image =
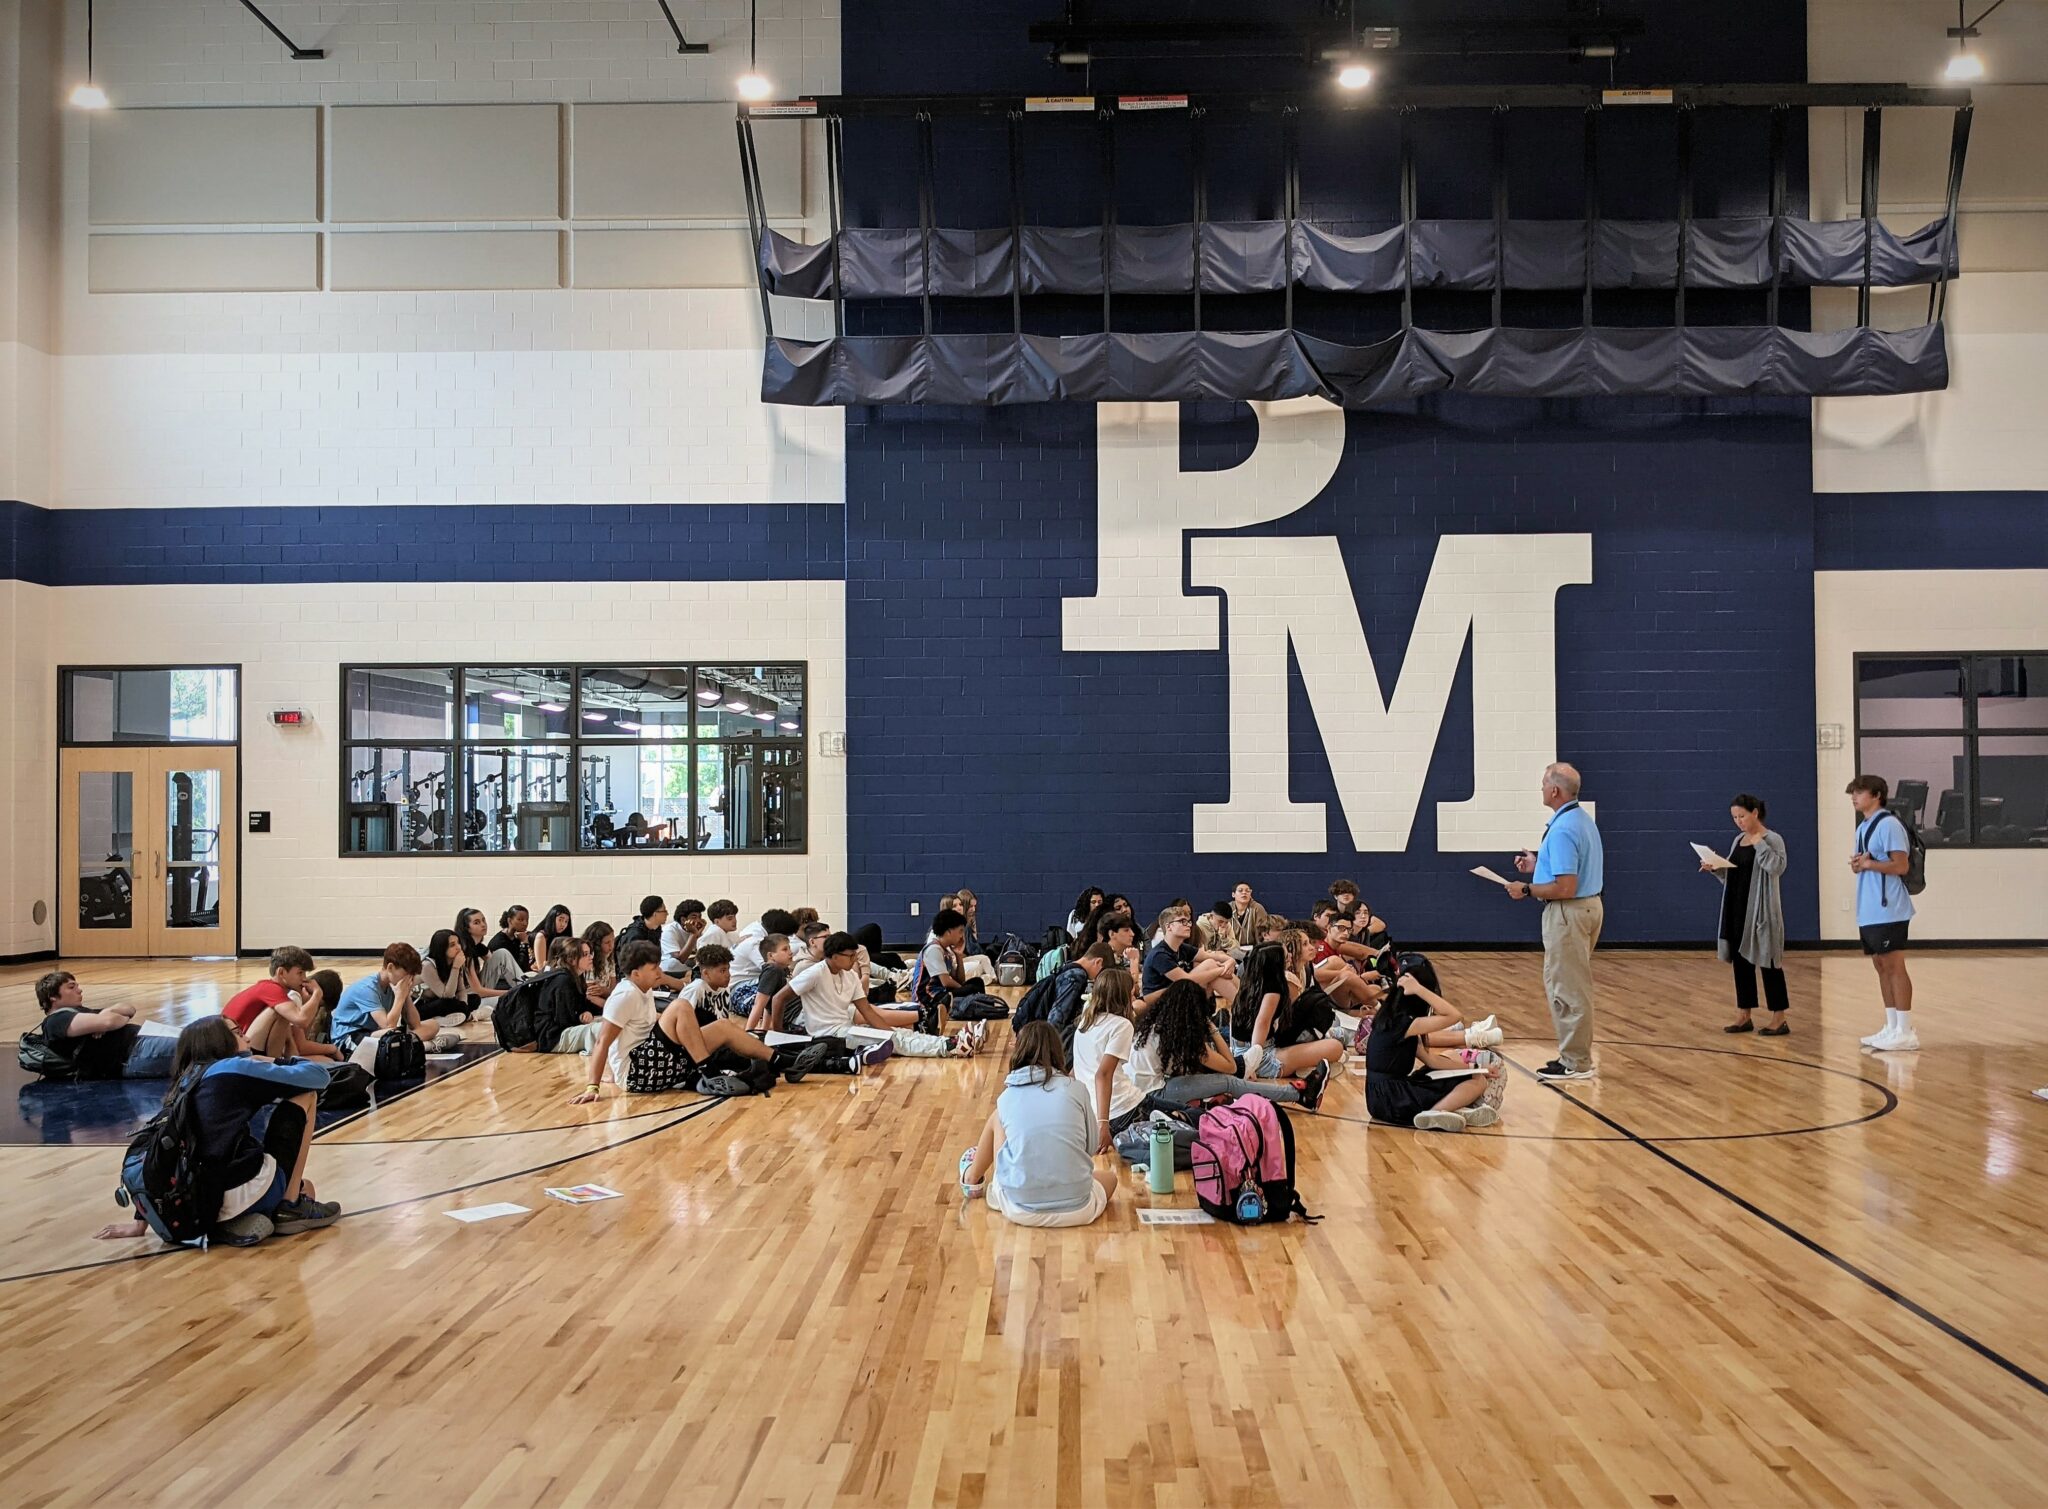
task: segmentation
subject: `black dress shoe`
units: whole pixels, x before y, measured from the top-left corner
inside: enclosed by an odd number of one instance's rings
[[[1751,1020],[1746,1019],[1738,1023],[1726,1026],[1722,1030],[1728,1034],[1750,1033],[1756,1030]]]
[[[1782,1024],[1775,1027],[1768,1026],[1757,1029],[1757,1035],[1770,1036],[1784,1036],[1789,1035],[1791,1030],[1789,1024]]]

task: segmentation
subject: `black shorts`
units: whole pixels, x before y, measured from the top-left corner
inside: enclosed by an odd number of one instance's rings
[[[1909,921],[1898,921],[1859,927],[1859,933],[1864,954],[1872,956],[1886,954],[1903,949],[1907,945]]]

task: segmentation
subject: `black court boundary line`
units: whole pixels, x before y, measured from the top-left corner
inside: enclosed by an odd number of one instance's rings
[[[2048,1383],[1881,1279],[1735,1192],[1665,1149],[1645,1139],[1610,1116],[1512,1060],[1506,1061],[1516,1069],[1664,1162],[1803,1247],[1985,1359],[2038,1393],[2048,1397]]]
[[[1898,1096],[1887,1087],[1858,1073],[1809,1060],[1702,1045],[1657,1043],[1625,1040],[1603,1040],[1609,1047],[1634,1047],[1739,1057],[1759,1062],[1785,1064],[1808,1068],[1855,1081],[1878,1092],[1885,1100],[1880,1107],[1860,1117],[1822,1125],[1740,1133],[1694,1134],[1651,1138],[1632,1133],[1615,1136],[1568,1136],[1498,1131],[1491,1140],[1526,1140],[1552,1142],[1614,1143],[1633,1140],[1658,1144],[1681,1143],[1707,1143],[1813,1135],[1862,1125],[1893,1113],[1899,1105]],[[1441,1135],[1364,1118],[1344,1116],[1319,1110],[1298,1112],[1328,1120],[1380,1127],[1385,1130],[1427,1136]],[[1518,1069],[1522,1067],[1503,1053],[1503,1061]],[[1548,1041],[1540,1039],[1523,1038],[1509,1040]]]
[[[447,1189],[429,1192],[344,1213],[339,1221],[467,1192],[508,1180],[527,1177],[638,1142],[696,1118],[725,1103],[728,1097],[713,1097],[684,1109],[674,1120],[620,1140],[526,1168]],[[202,1250],[179,1245],[45,1270],[0,1276],[0,1285],[152,1260]]]

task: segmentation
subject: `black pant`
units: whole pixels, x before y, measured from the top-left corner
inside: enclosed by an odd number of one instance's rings
[[[1756,967],[1737,951],[1732,964],[1737,1008],[1745,1013],[1754,1010],[1757,1004]],[[1764,992],[1769,1011],[1782,1013],[1788,1009],[1789,1001],[1784,973],[1781,968],[1763,967]]]

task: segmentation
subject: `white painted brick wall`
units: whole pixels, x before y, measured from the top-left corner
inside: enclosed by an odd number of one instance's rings
[[[2041,648],[2048,641],[2048,571],[1840,571],[1815,573],[1817,720],[1844,728],[1843,748],[1818,752],[1819,854],[1813,857],[1819,878],[1822,937],[1855,938],[1853,877],[1846,864],[1855,847],[1854,816],[1844,788],[1856,772],[1853,658],[1856,653],[1998,651]],[[2043,885],[2048,855],[2037,849],[1934,850],[1927,857],[1928,889],[1916,899],[1915,938],[2048,939],[2048,910]]]
[[[815,904],[833,921],[844,921],[846,831],[845,762],[816,759],[817,733],[845,729],[843,585],[795,582],[731,584],[644,583],[549,585],[545,590],[417,585],[43,588],[6,584],[28,633],[49,616],[48,639],[34,655],[48,670],[18,677],[13,697],[22,714],[12,733],[18,769],[42,772],[14,790],[10,894],[0,953],[50,947],[49,931],[25,928],[28,901],[39,894],[55,903],[55,841],[52,831],[55,665],[139,661],[243,664],[242,807],[273,812],[273,833],[242,838],[243,946],[379,947],[397,938],[418,942],[468,904],[495,914],[507,903],[571,905],[579,920],[625,921],[643,894],[731,896],[749,916],[770,905]],[[340,754],[339,666],[343,661],[530,660],[539,656],[627,665],[654,653],[664,658],[805,659],[810,662],[809,852],[785,856],[614,855],[368,860],[339,858]],[[285,731],[267,723],[268,709],[286,704],[311,711],[311,727]]]

